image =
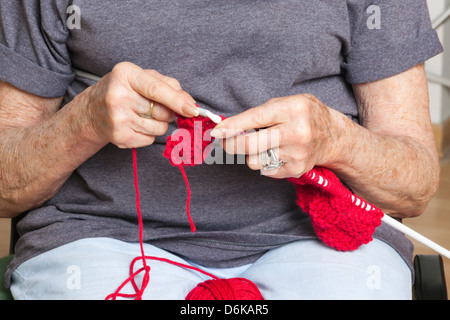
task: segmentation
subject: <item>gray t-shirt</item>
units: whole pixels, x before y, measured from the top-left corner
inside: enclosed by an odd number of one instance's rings
[[[155,0],[108,1],[104,0],[15,1],[0,0],[0,78],[28,92],[45,97],[64,96],[64,105],[94,82],[75,76],[74,67],[103,77],[120,61],[130,61],[146,69],[157,69],[160,73],[176,78],[201,106],[228,117],[265,102],[271,98],[303,93],[314,94],[327,105],[358,121],[358,114],[351,84],[378,80],[403,72],[441,52],[442,47],[431,25],[425,0],[372,0],[324,1],[282,0],[265,1],[243,0],[212,1],[194,0],[173,1]],[[207,266],[226,267],[252,262],[268,250],[296,240],[316,238],[309,217],[297,207],[294,187],[287,180],[276,180],[262,176],[241,163],[202,165],[187,169],[192,194],[191,211],[198,230],[192,235],[186,215],[186,187],[180,172],[163,157],[166,137],[162,137],[152,146],[138,150],[139,172],[145,241]],[[61,245],[86,237],[106,237],[129,241],[139,241],[133,179],[132,152],[108,145],[78,168],[59,192],[39,209],[28,212],[18,225],[21,236],[16,248],[16,255],[6,275],[7,284],[12,271],[24,261]],[[374,235],[392,245],[410,265],[412,255],[412,244],[400,233],[383,224]]]

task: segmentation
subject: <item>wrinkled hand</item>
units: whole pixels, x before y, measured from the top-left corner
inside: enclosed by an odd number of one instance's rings
[[[299,177],[311,170],[314,166],[326,164],[333,160],[336,152],[337,140],[339,136],[338,121],[342,115],[326,106],[313,96],[308,94],[291,96],[273,99],[262,105],[248,110],[224,121],[211,133],[215,138],[220,139],[222,146],[228,154],[247,154],[247,164],[253,170],[261,170],[261,174],[280,179],[284,178]],[[285,164],[280,169],[264,170],[261,160],[261,154],[271,148]]]
[[[175,112],[189,118],[198,115],[195,100],[181,88],[180,83],[175,79],[163,75],[153,70],[145,70],[131,63],[124,62],[119,64],[95,85],[89,89],[88,100],[89,107],[88,111],[92,130],[97,139],[107,143],[112,143],[121,148],[139,148],[153,144],[156,136],[162,136],[167,132],[169,123],[175,119]],[[152,119],[143,118],[140,114],[146,114],[150,109],[152,101],[154,103]]]

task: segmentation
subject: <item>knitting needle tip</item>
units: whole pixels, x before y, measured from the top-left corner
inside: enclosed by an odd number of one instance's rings
[[[198,108],[199,114],[200,116],[208,118],[215,123],[218,124],[221,122],[222,122],[222,118],[219,116],[215,114],[208,110],[202,108]]]

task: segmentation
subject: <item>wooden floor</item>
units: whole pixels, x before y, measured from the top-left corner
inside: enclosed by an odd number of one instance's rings
[[[435,242],[450,250],[450,155],[441,161],[441,178],[440,189],[430,203],[425,213],[420,217],[412,219],[404,220],[405,224]],[[9,241],[10,231],[9,220],[0,220],[0,257],[7,255],[9,251]],[[436,254],[432,251],[419,243],[415,243],[416,247],[415,254]],[[444,259],[447,287],[450,291],[450,261]]]

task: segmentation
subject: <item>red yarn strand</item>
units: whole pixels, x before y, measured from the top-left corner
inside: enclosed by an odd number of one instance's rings
[[[181,263],[171,260],[164,258],[157,257],[151,256],[144,256],[145,259],[148,260],[158,261],[173,265],[181,268],[188,269],[201,273],[215,280],[219,280],[220,278],[214,275],[196,267]],[[141,258],[143,257],[138,257],[133,260],[132,265],[136,262],[143,259]]]
[[[192,218],[190,210],[191,195],[191,191],[189,183],[188,178],[183,165],[178,165],[178,167],[180,170],[183,176],[187,189],[187,193],[186,210],[187,216],[190,224],[191,232],[194,233],[196,232],[196,227]]]
[[[136,202],[136,207],[138,215],[139,225],[139,238],[141,254],[144,258],[145,255],[144,253],[143,242],[143,222],[141,209],[140,200],[140,195],[138,177],[137,156],[137,151],[138,150],[134,149],[132,150],[133,154],[133,160],[134,182],[135,186]],[[144,259],[143,264],[145,269],[147,269],[147,265],[146,264],[145,259]]]
[[[137,149],[133,149],[133,163],[134,179],[136,202],[136,209],[138,214],[139,230],[139,240],[141,255],[140,259],[144,260],[143,261],[143,267],[133,273],[135,259],[130,267],[130,276],[114,293],[107,296],[106,301],[111,299],[115,300],[119,297],[128,298],[134,298],[137,300],[142,300],[143,293],[148,285],[150,276],[149,277],[150,268],[146,262],[143,244],[143,222],[140,201],[140,196],[138,178],[137,153]],[[125,285],[130,282],[131,282],[135,290],[135,294],[123,294],[119,292],[125,287]],[[140,290],[135,281],[136,276],[140,274],[144,270],[144,276],[142,282]]]
[[[139,228],[139,240],[141,256],[134,259],[130,266],[130,275],[119,287],[115,292],[107,296],[105,300],[115,300],[118,298],[133,298],[136,300],[141,300],[145,290],[149,284],[151,268],[147,264],[146,260],[153,260],[168,263],[183,268],[192,270],[203,274],[213,279],[218,280],[219,278],[212,274],[195,267],[169,260],[169,259],[154,257],[145,255],[143,240],[143,221],[140,200],[140,196],[138,176],[137,155],[137,150],[133,148],[133,161],[134,181],[136,201],[136,209],[138,214]],[[135,293],[130,294],[120,293],[128,283],[131,283],[135,291]],[[144,271],[141,287],[139,288],[135,280],[136,277]],[[134,269],[136,262],[141,260],[143,263],[143,267],[134,272]],[[190,199],[190,190],[186,175],[182,166],[180,166],[180,170],[184,173],[185,180],[188,187],[189,193],[188,199]],[[190,223],[193,228],[193,233],[195,230],[195,226],[189,214]]]

